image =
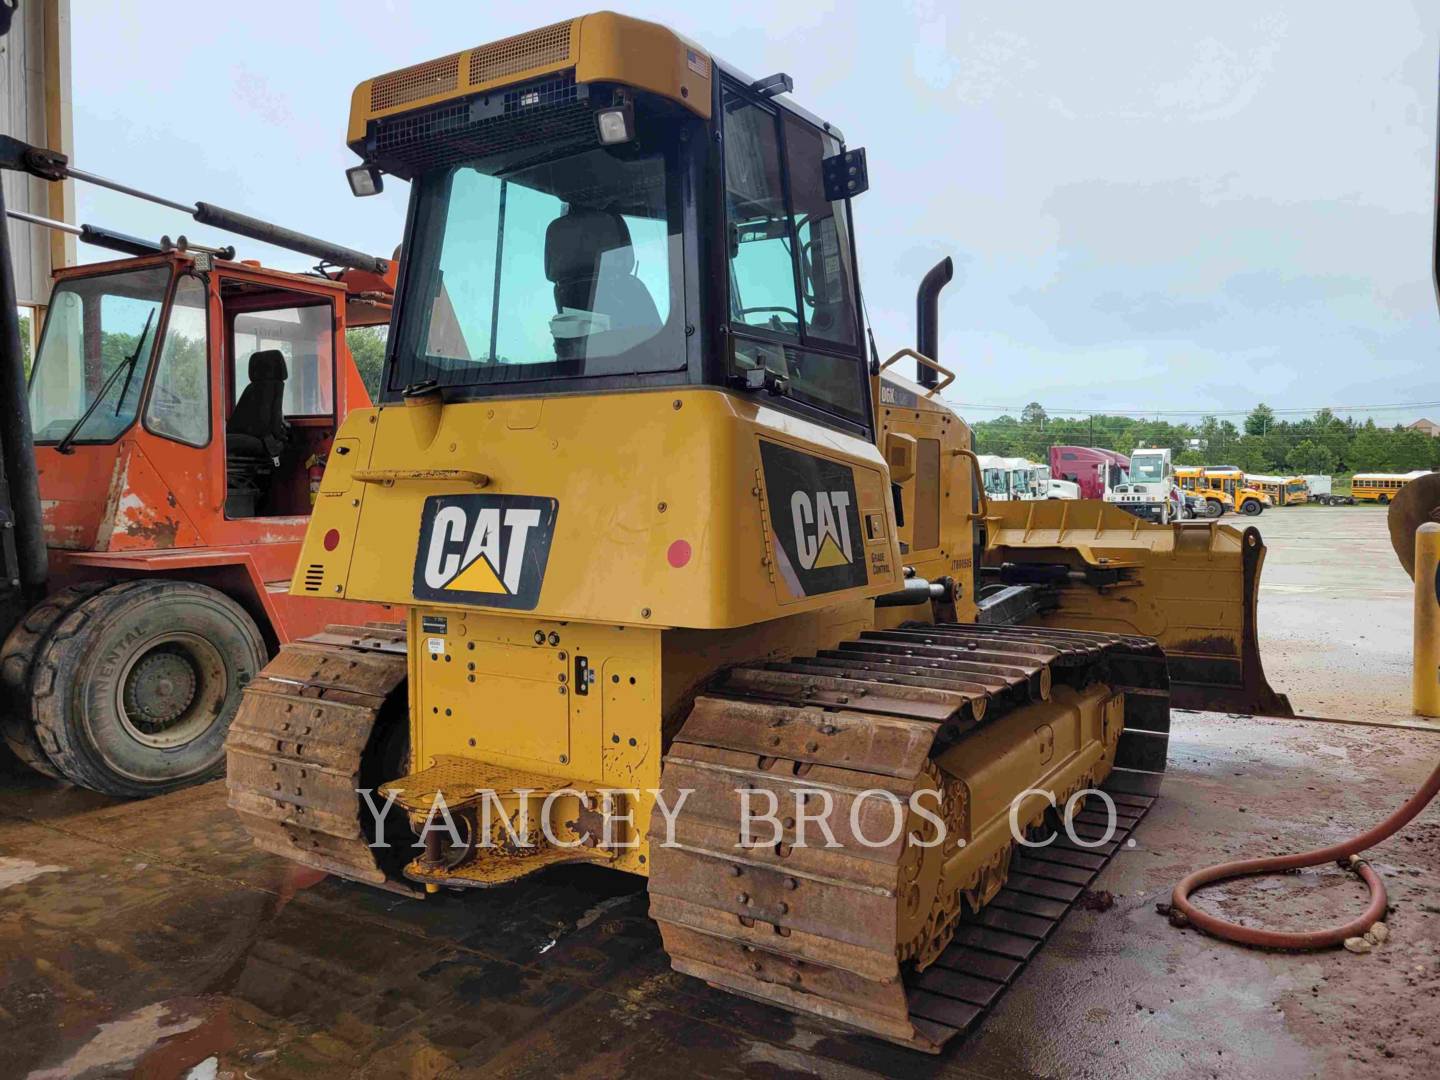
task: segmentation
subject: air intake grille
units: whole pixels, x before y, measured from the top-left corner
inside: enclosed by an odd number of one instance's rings
[[[544,145],[547,151],[571,145],[593,145],[596,141],[595,124],[585,87],[575,84],[573,70],[491,94],[374,122],[372,159],[390,173],[406,178],[424,170],[501,153],[512,153],[533,145]]]
[[[304,574],[303,585],[305,592],[319,592],[324,580],[324,564],[309,564]]]
[[[476,48],[469,55],[469,85],[474,86],[521,72],[566,62],[570,57],[571,21],[566,21]]]
[[[375,79],[371,86],[371,112],[386,110],[399,105],[457,89],[458,85],[460,53],[414,66]]]

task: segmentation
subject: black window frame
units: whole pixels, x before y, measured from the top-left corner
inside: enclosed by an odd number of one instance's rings
[[[716,127],[716,150],[710,171],[715,189],[709,202],[716,227],[706,231],[712,236],[723,237],[728,226],[724,156],[725,96],[733,93],[775,117],[783,190],[790,230],[792,271],[798,324],[795,336],[732,322],[728,244],[715,243],[711,276],[718,287],[713,313],[719,370],[710,379],[727,386],[737,370],[734,361],[735,339],[745,339],[767,347],[785,347],[854,362],[860,389],[861,416],[859,420],[812,402],[787,395],[766,396],[769,405],[874,442],[875,423],[870,382],[871,373],[865,343],[863,307],[852,203],[848,197],[842,200],[848,240],[855,323],[854,344],[848,346],[808,335],[803,312],[798,238],[795,231],[787,129],[787,120],[813,128],[821,138],[823,157],[825,137],[833,138],[842,154],[846,145],[840,133],[782,98],[766,98],[753,92],[741,77],[719,70],[712,89],[712,122]]]
[[[661,371],[558,376],[549,378],[442,386],[446,402],[515,397],[522,398],[678,387],[705,383],[706,373],[701,295],[710,254],[699,204],[705,192],[705,173],[710,147],[704,122],[687,112],[675,115],[679,131],[674,158],[673,176],[678,188],[681,223],[681,257],[680,276],[684,334],[683,354],[673,369]],[[394,306],[376,405],[402,403],[405,388],[391,386],[397,351],[416,348],[425,319],[408,319],[409,306],[426,307],[415,294],[417,285],[413,279],[424,258],[420,225],[427,208],[422,206],[421,175],[411,180]],[[439,242],[439,236],[425,236],[423,245]],[[579,152],[572,145],[557,157]],[[667,177],[673,172],[667,161]]]

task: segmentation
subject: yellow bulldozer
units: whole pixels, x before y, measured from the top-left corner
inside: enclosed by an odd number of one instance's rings
[[[351,102],[352,189],[370,195],[388,174],[411,181],[411,202],[380,402],[337,431],[292,587],[296,594],[384,602],[407,612],[404,626],[339,626],[285,647],[249,686],[228,740],[230,800],[259,846],[339,876],[406,893],[501,886],[560,863],[586,862],[648,877],[652,912],[675,968],[722,988],[931,1052],[980,1018],[1149,806],[1165,764],[1170,700],[1283,712],[1258,665],[1253,606],[1263,550],[1258,534],[1213,524],[1155,527],[1101,502],[987,503],[967,426],[939,397],[954,376],[937,362],[937,308],[948,259],[919,286],[917,344],[881,362],[861,313],[851,207],[868,186],[865,154],[792,100],[788,75],[752,79],[661,26],[602,12],[364,81]]]

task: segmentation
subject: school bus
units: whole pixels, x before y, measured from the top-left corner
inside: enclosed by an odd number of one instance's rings
[[[1373,502],[1386,506],[1406,483],[1414,479],[1428,474],[1429,470],[1417,470],[1403,474],[1379,473],[1356,473],[1352,478],[1351,494],[1357,502]]]
[[[1273,506],[1282,506],[1303,504],[1309,501],[1309,488],[1304,478],[1299,476],[1282,476],[1247,473],[1245,479],[1248,485],[1270,497]]]
[[[1228,510],[1251,516],[1259,515],[1264,508],[1273,504],[1270,496],[1250,485],[1245,473],[1234,466],[1206,467],[1182,466],[1175,469],[1176,480],[1182,490],[1204,499],[1209,517],[1218,518]]]

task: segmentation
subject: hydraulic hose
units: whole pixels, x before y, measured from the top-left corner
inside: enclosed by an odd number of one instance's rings
[[[1212,936],[1246,946],[1285,950],[1313,950],[1341,945],[1349,938],[1362,936],[1384,918],[1388,901],[1384,884],[1377,872],[1357,856],[1400,831],[1440,793],[1440,764],[1436,765],[1424,785],[1391,815],[1367,831],[1339,844],[1296,854],[1227,862],[1191,873],[1174,887],[1171,902],[1172,921],[1178,917]],[[1369,888],[1370,901],[1363,915],[1339,927],[1303,932],[1276,931],[1239,925],[1196,908],[1189,898],[1192,892],[1210,883],[1246,876],[1277,873],[1321,865],[1336,860],[1356,871]]]

